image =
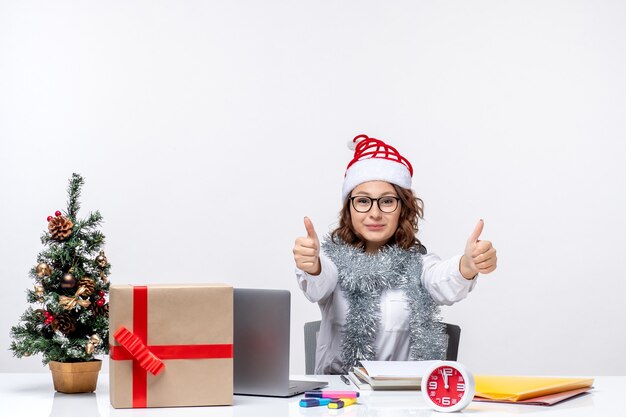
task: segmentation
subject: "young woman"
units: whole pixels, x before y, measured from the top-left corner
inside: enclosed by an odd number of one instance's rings
[[[347,167],[342,192],[344,202],[337,227],[321,244],[310,218],[303,219],[307,236],[296,239],[293,251],[297,269],[296,274],[300,288],[311,302],[317,302],[321,310],[322,318],[316,354],[316,374],[346,373],[361,360],[411,360],[444,359],[446,347],[445,335],[439,321],[439,306],[452,304],[466,297],[476,284],[477,275],[490,273],[497,267],[496,251],[489,241],[479,240],[484,223],[480,220],[466,243],[464,253],[444,261],[434,254],[427,254],[425,248],[416,237],[418,221],[423,215],[423,202],[411,191],[412,166],[396,149],[377,139],[359,135],[353,141],[355,148],[354,157]]]

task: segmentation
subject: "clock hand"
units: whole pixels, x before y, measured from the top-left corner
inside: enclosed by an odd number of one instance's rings
[[[444,387],[445,389],[449,389],[448,378],[448,373],[446,369],[442,369],[442,375],[444,379]]]

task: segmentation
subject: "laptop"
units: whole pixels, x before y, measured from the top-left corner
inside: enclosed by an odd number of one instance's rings
[[[244,395],[287,397],[297,395],[306,391],[328,386],[326,381],[297,381],[289,380],[290,326],[290,292],[286,290],[252,289],[234,288],[234,394]]]

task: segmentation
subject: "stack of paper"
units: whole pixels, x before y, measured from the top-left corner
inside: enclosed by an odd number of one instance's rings
[[[356,367],[348,375],[353,382],[361,389],[382,389],[415,390],[420,388],[422,377],[427,369],[434,363],[439,361],[361,361],[362,367]]]
[[[367,379],[361,376],[361,373],[357,374],[353,371],[349,371],[348,373],[348,377],[355,386],[360,390],[371,390],[372,388],[368,381],[369,378]],[[363,372],[365,372],[364,369]]]
[[[551,405],[591,390],[594,380],[589,378],[567,378],[545,377],[513,376],[475,376],[476,392],[475,401],[482,401],[531,404],[538,405]]]

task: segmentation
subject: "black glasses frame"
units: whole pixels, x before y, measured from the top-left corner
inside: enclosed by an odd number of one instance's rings
[[[382,212],[387,214],[392,213],[396,211],[399,205],[398,203],[401,201],[401,198],[394,196],[385,196],[377,198],[373,198],[365,196],[352,196],[348,199],[350,199],[352,206],[357,212],[362,213],[366,213],[370,211],[373,206],[374,202],[376,202],[378,209]],[[396,200],[396,204],[395,208],[391,211],[384,211],[380,205],[379,200],[383,199],[387,199],[392,198]],[[370,203],[369,207],[364,211],[358,209],[353,201],[358,198],[362,198],[367,199],[371,202]]]

